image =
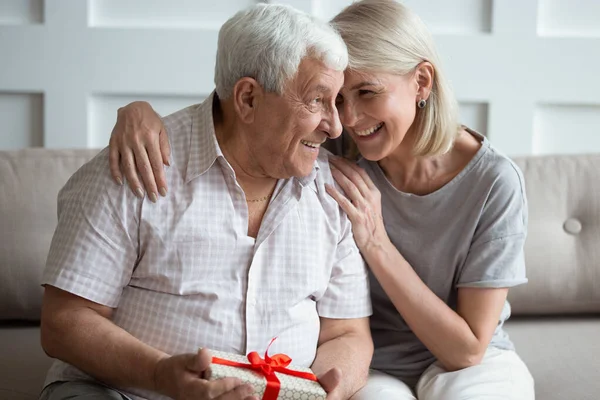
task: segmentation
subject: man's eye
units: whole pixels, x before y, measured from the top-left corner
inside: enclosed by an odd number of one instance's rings
[[[370,90],[366,90],[362,89],[363,90],[359,90],[359,95],[362,95],[373,94],[374,92]]]
[[[340,104],[343,103],[343,97],[341,95],[337,95],[335,102],[336,104]]]
[[[314,99],[311,102],[311,103],[316,104],[321,103],[322,99],[323,98],[318,97]]]

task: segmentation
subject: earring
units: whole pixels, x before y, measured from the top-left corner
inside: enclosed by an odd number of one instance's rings
[[[426,104],[426,100],[425,99],[421,99],[418,103],[418,107],[421,109],[425,108]]]

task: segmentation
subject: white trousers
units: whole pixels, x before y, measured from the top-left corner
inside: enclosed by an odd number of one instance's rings
[[[381,372],[372,370],[366,385],[350,399],[353,400],[521,400],[535,400],[534,381],[527,367],[515,352],[489,347],[479,365],[452,372],[448,372],[437,362],[431,365],[420,378],[416,387],[416,394],[405,384],[396,378]]]

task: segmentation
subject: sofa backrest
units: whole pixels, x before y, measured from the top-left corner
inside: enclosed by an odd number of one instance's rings
[[[547,314],[600,312],[600,155],[588,155],[519,158],[515,160],[524,173],[529,204],[529,233],[525,248],[529,283],[511,290],[509,296],[514,314]],[[59,190],[79,167],[96,154],[99,150],[69,150],[30,149],[18,151],[0,151],[0,320],[39,320],[42,290],[39,284],[46,257],[57,220],[56,211],[56,199]]]
[[[56,204],[58,192],[76,170],[96,154],[99,150],[69,150],[28,149],[16,151],[0,151],[0,320],[39,320],[43,288],[39,284],[52,237],[57,223],[57,209]]]
[[[600,154],[587,155],[569,155],[515,158],[516,162],[524,173],[529,209],[528,236],[525,247],[526,264],[529,283],[508,291],[514,314],[600,313]]]

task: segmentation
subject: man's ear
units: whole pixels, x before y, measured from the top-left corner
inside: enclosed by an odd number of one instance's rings
[[[435,71],[433,65],[429,62],[425,61],[420,63],[416,68],[414,77],[418,86],[416,102],[422,99],[427,100],[431,92],[433,85],[435,77]]]
[[[264,92],[262,88],[255,79],[248,77],[244,77],[237,81],[233,89],[233,101],[234,109],[241,121],[248,124],[254,122],[256,107],[258,102],[262,99]]]

